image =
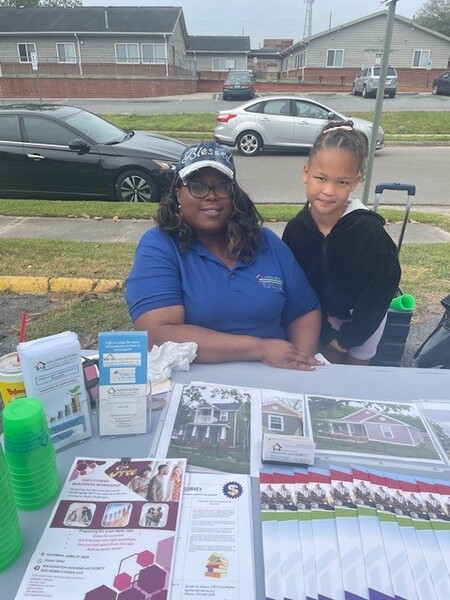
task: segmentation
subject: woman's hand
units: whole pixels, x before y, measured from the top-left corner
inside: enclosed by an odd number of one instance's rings
[[[265,354],[261,361],[265,364],[274,367],[311,371],[315,369],[315,366],[324,364],[316,359],[312,355],[297,348],[292,344],[284,340],[272,339],[264,340]]]
[[[343,348],[336,339],[334,339],[328,343],[327,346],[331,349],[342,354],[347,353],[347,349]]]

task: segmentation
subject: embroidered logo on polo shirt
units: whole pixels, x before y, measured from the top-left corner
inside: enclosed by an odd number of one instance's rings
[[[281,290],[283,286],[282,278],[278,276],[265,275],[257,274],[257,279],[262,286],[266,288],[270,288],[274,289]]]

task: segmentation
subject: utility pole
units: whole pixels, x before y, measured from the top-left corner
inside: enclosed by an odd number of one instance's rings
[[[376,102],[372,128],[372,132],[369,149],[366,174],[365,175],[365,183],[362,202],[367,205],[371,183],[376,144],[376,140],[380,122],[383,102],[386,79],[389,62],[389,58],[391,47],[392,37],[394,26],[396,4],[398,0],[380,0],[380,4],[388,4],[388,9],[386,29],[384,46],[379,81],[379,85],[376,98]]]
[[[311,36],[312,32],[312,7],[314,3],[315,0],[304,0],[304,1],[306,5],[305,18],[303,35],[303,39],[304,39]]]

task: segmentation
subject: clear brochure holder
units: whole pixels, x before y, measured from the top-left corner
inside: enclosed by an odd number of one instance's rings
[[[151,388],[147,375],[148,332],[138,331],[121,331],[119,332],[100,332],[98,339],[98,368],[99,378],[97,408],[98,432],[99,436],[134,436],[149,433],[151,425]]]
[[[56,451],[61,450],[84,441],[92,436],[92,427],[89,401],[84,382],[81,358],[81,349],[77,334],[73,332],[67,331],[61,333],[19,343],[18,350],[26,392],[27,396],[37,397],[42,401],[48,424],[51,439]]]

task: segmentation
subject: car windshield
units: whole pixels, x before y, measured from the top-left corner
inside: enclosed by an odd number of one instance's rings
[[[250,76],[246,73],[230,73],[227,77],[227,82],[250,82],[251,80]]]
[[[127,138],[127,134],[123,130],[99,117],[98,116],[88,112],[81,110],[68,116],[63,120],[81,133],[92,139],[94,142],[102,144],[113,144],[121,141]]]
[[[387,74],[389,76],[396,76],[396,73],[395,68],[391,67],[388,67]],[[375,67],[374,70],[374,76],[380,76],[381,68],[382,67]]]

